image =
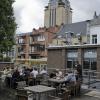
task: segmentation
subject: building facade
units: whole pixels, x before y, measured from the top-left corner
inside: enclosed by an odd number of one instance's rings
[[[90,43],[93,44],[100,44],[100,14],[98,17],[95,13],[94,19],[90,21],[90,29],[89,27],[90,35]]]
[[[90,34],[88,30],[89,30],[89,21],[81,21],[83,22],[79,22],[63,25],[62,25],[60,29],[57,33],[55,38],[53,39],[53,43],[50,45],[75,45],[86,44],[90,44]]]
[[[35,63],[39,63],[36,61],[41,61],[42,63],[42,61],[46,62],[46,59],[43,58],[47,58],[47,51],[46,49],[50,42],[51,44],[53,37],[54,37],[56,32],[58,31],[59,27],[55,26],[57,27],[52,27],[48,28],[48,29],[44,27],[45,28],[33,29],[33,32],[28,33],[18,34],[16,38],[17,45],[16,46],[16,63],[23,64],[29,64],[27,65],[37,62]]]
[[[66,69],[70,69],[68,68],[74,69],[75,67],[75,63],[79,62],[79,63],[82,67],[83,70],[87,70],[96,71],[100,72],[100,65],[99,67],[100,63],[100,45],[72,45],[68,46],[58,46],[52,47],[54,46],[48,47],[48,60],[47,62],[48,68],[53,68]]]
[[[100,36],[100,14],[98,17],[96,14],[92,20],[88,20],[80,22],[73,23],[69,24],[62,25],[59,31],[57,32],[56,37],[55,37],[53,42],[52,45],[78,45],[82,44],[80,45],[85,44],[100,44],[100,38],[99,40]]]
[[[71,9],[69,0],[49,0],[48,6],[45,7],[44,23],[44,26],[48,28],[49,27],[57,25],[60,26],[62,24],[67,24],[72,23],[72,9]]]

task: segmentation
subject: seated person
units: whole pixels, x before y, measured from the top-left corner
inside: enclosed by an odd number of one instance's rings
[[[61,78],[62,77],[62,73],[61,70],[57,69],[56,68],[57,73],[56,71],[56,76],[57,78]]]
[[[45,67],[41,70],[40,74],[42,74],[40,75],[47,74],[47,71]]]
[[[49,76],[51,78],[57,77],[56,76],[56,71],[55,70],[51,72]]]
[[[34,68],[32,72],[31,71],[31,75],[34,77],[32,78],[36,78],[37,74],[38,76],[38,72],[37,68]]]
[[[71,70],[70,72],[69,70],[68,75],[67,74],[64,78],[67,84],[68,83],[75,83],[76,85],[76,78],[74,74],[74,72],[73,74]]]

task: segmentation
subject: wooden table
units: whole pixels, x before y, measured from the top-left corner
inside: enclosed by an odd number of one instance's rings
[[[37,86],[33,86],[25,87],[24,89],[33,93],[34,95],[34,93],[38,94],[38,100],[40,100],[42,92],[43,93],[48,92],[56,90],[56,89],[51,87],[40,85],[35,85]]]

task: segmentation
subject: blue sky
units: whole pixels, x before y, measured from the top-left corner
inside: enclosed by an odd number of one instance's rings
[[[33,28],[35,28],[42,27],[44,23],[44,7],[48,4],[48,0],[15,0],[15,3],[13,4],[15,17],[16,17],[16,21],[18,25],[17,33],[22,33],[31,32]],[[94,11],[97,11],[97,14],[100,14],[100,0],[69,0],[71,4],[71,6],[73,10],[73,22],[77,22],[85,20],[92,19],[93,17]]]

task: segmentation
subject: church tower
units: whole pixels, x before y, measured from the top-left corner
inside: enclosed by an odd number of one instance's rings
[[[47,28],[52,26],[64,24],[68,24],[72,23],[72,9],[71,9],[69,0],[49,0],[48,6],[45,7],[44,23],[44,26],[48,27]]]

